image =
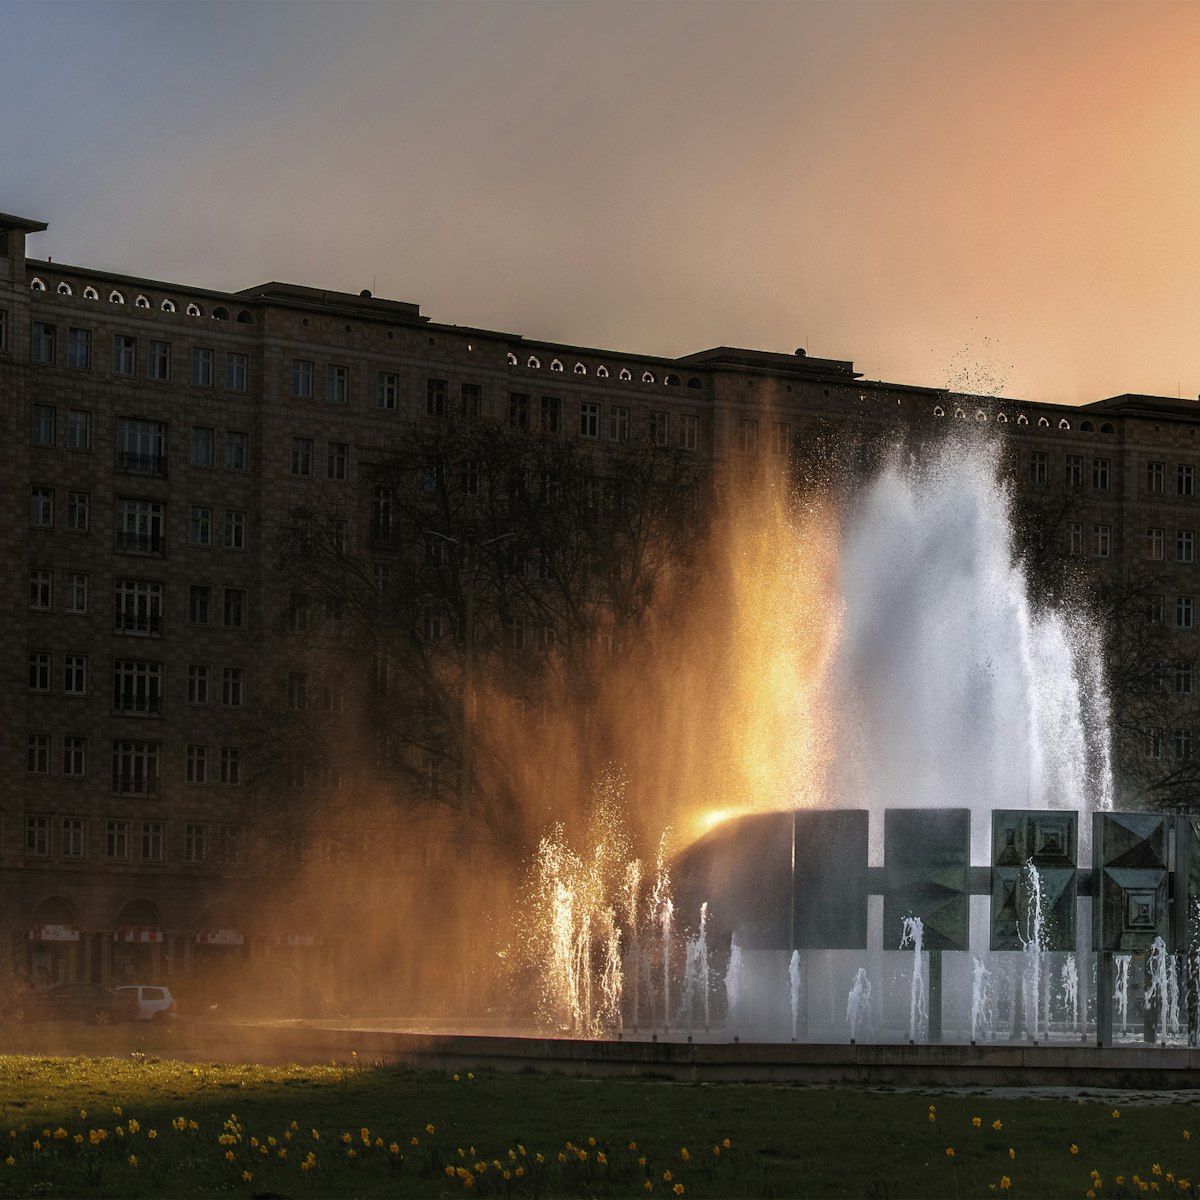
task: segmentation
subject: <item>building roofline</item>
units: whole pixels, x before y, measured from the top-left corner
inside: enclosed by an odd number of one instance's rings
[[[34,220],[7,213],[0,213],[0,230],[18,230],[27,233],[33,233],[45,231],[48,227],[47,223]]]

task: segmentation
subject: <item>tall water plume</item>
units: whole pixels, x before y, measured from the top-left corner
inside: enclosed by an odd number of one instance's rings
[[[1009,498],[1000,478],[998,444],[949,440],[929,450],[919,462],[896,457],[855,506],[843,539],[840,561],[842,633],[834,666],[837,727],[831,801],[851,807],[972,807],[973,860],[986,862],[991,809],[1020,807],[1060,807],[1082,811],[1111,803],[1111,777],[1106,740],[1107,708],[1095,629],[1082,615],[1035,607],[1014,549]]]

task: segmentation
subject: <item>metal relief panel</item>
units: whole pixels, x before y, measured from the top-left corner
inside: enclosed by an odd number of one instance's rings
[[[1034,939],[1031,917],[1033,890],[1026,865],[1032,862],[1040,885],[1044,946],[1050,950],[1068,950],[1076,947],[1077,851],[1077,814],[1058,810],[997,810],[993,811],[991,924],[990,943],[991,950],[1018,950]]]
[[[682,852],[674,864],[677,919],[694,926],[701,903],[708,902],[712,934],[732,934],[743,949],[791,949],[793,821],[792,812],[750,814],[727,821]]]
[[[968,945],[969,890],[968,885],[970,814],[968,809],[888,809],[885,814],[885,883],[883,948],[898,949],[902,933],[902,922],[905,917],[921,917],[924,930],[924,948],[934,950],[965,950]]]
[[[1170,947],[1173,941],[1168,909],[1168,864],[1169,818],[1163,814],[1102,812],[1094,814],[1093,859],[1093,937],[1095,950],[1141,952],[1148,950],[1156,937],[1162,937]]]
[[[867,945],[868,814],[864,810],[800,810],[795,813],[795,857],[793,947],[801,949],[865,949]]]

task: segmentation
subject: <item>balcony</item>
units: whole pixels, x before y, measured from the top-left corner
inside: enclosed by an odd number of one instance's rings
[[[165,455],[145,452],[125,450],[117,450],[117,469],[124,472],[161,477],[165,477],[167,472],[166,468],[167,460]]]
[[[145,532],[123,531],[119,530],[116,534],[116,551],[121,552],[157,555],[163,553],[163,540],[160,532]]]

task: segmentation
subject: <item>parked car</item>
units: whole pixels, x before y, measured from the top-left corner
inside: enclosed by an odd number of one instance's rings
[[[138,1005],[137,1020],[163,1020],[175,1018],[178,1014],[177,1005],[169,989],[159,985],[120,985],[115,990],[117,994],[133,997]]]
[[[16,1021],[59,1020],[75,1020],[88,1021],[98,1024],[108,1024],[135,1020],[138,1015],[138,1005],[136,999],[98,984],[88,983],[61,984],[45,992],[31,991],[13,998],[5,1007],[5,1016]]]

